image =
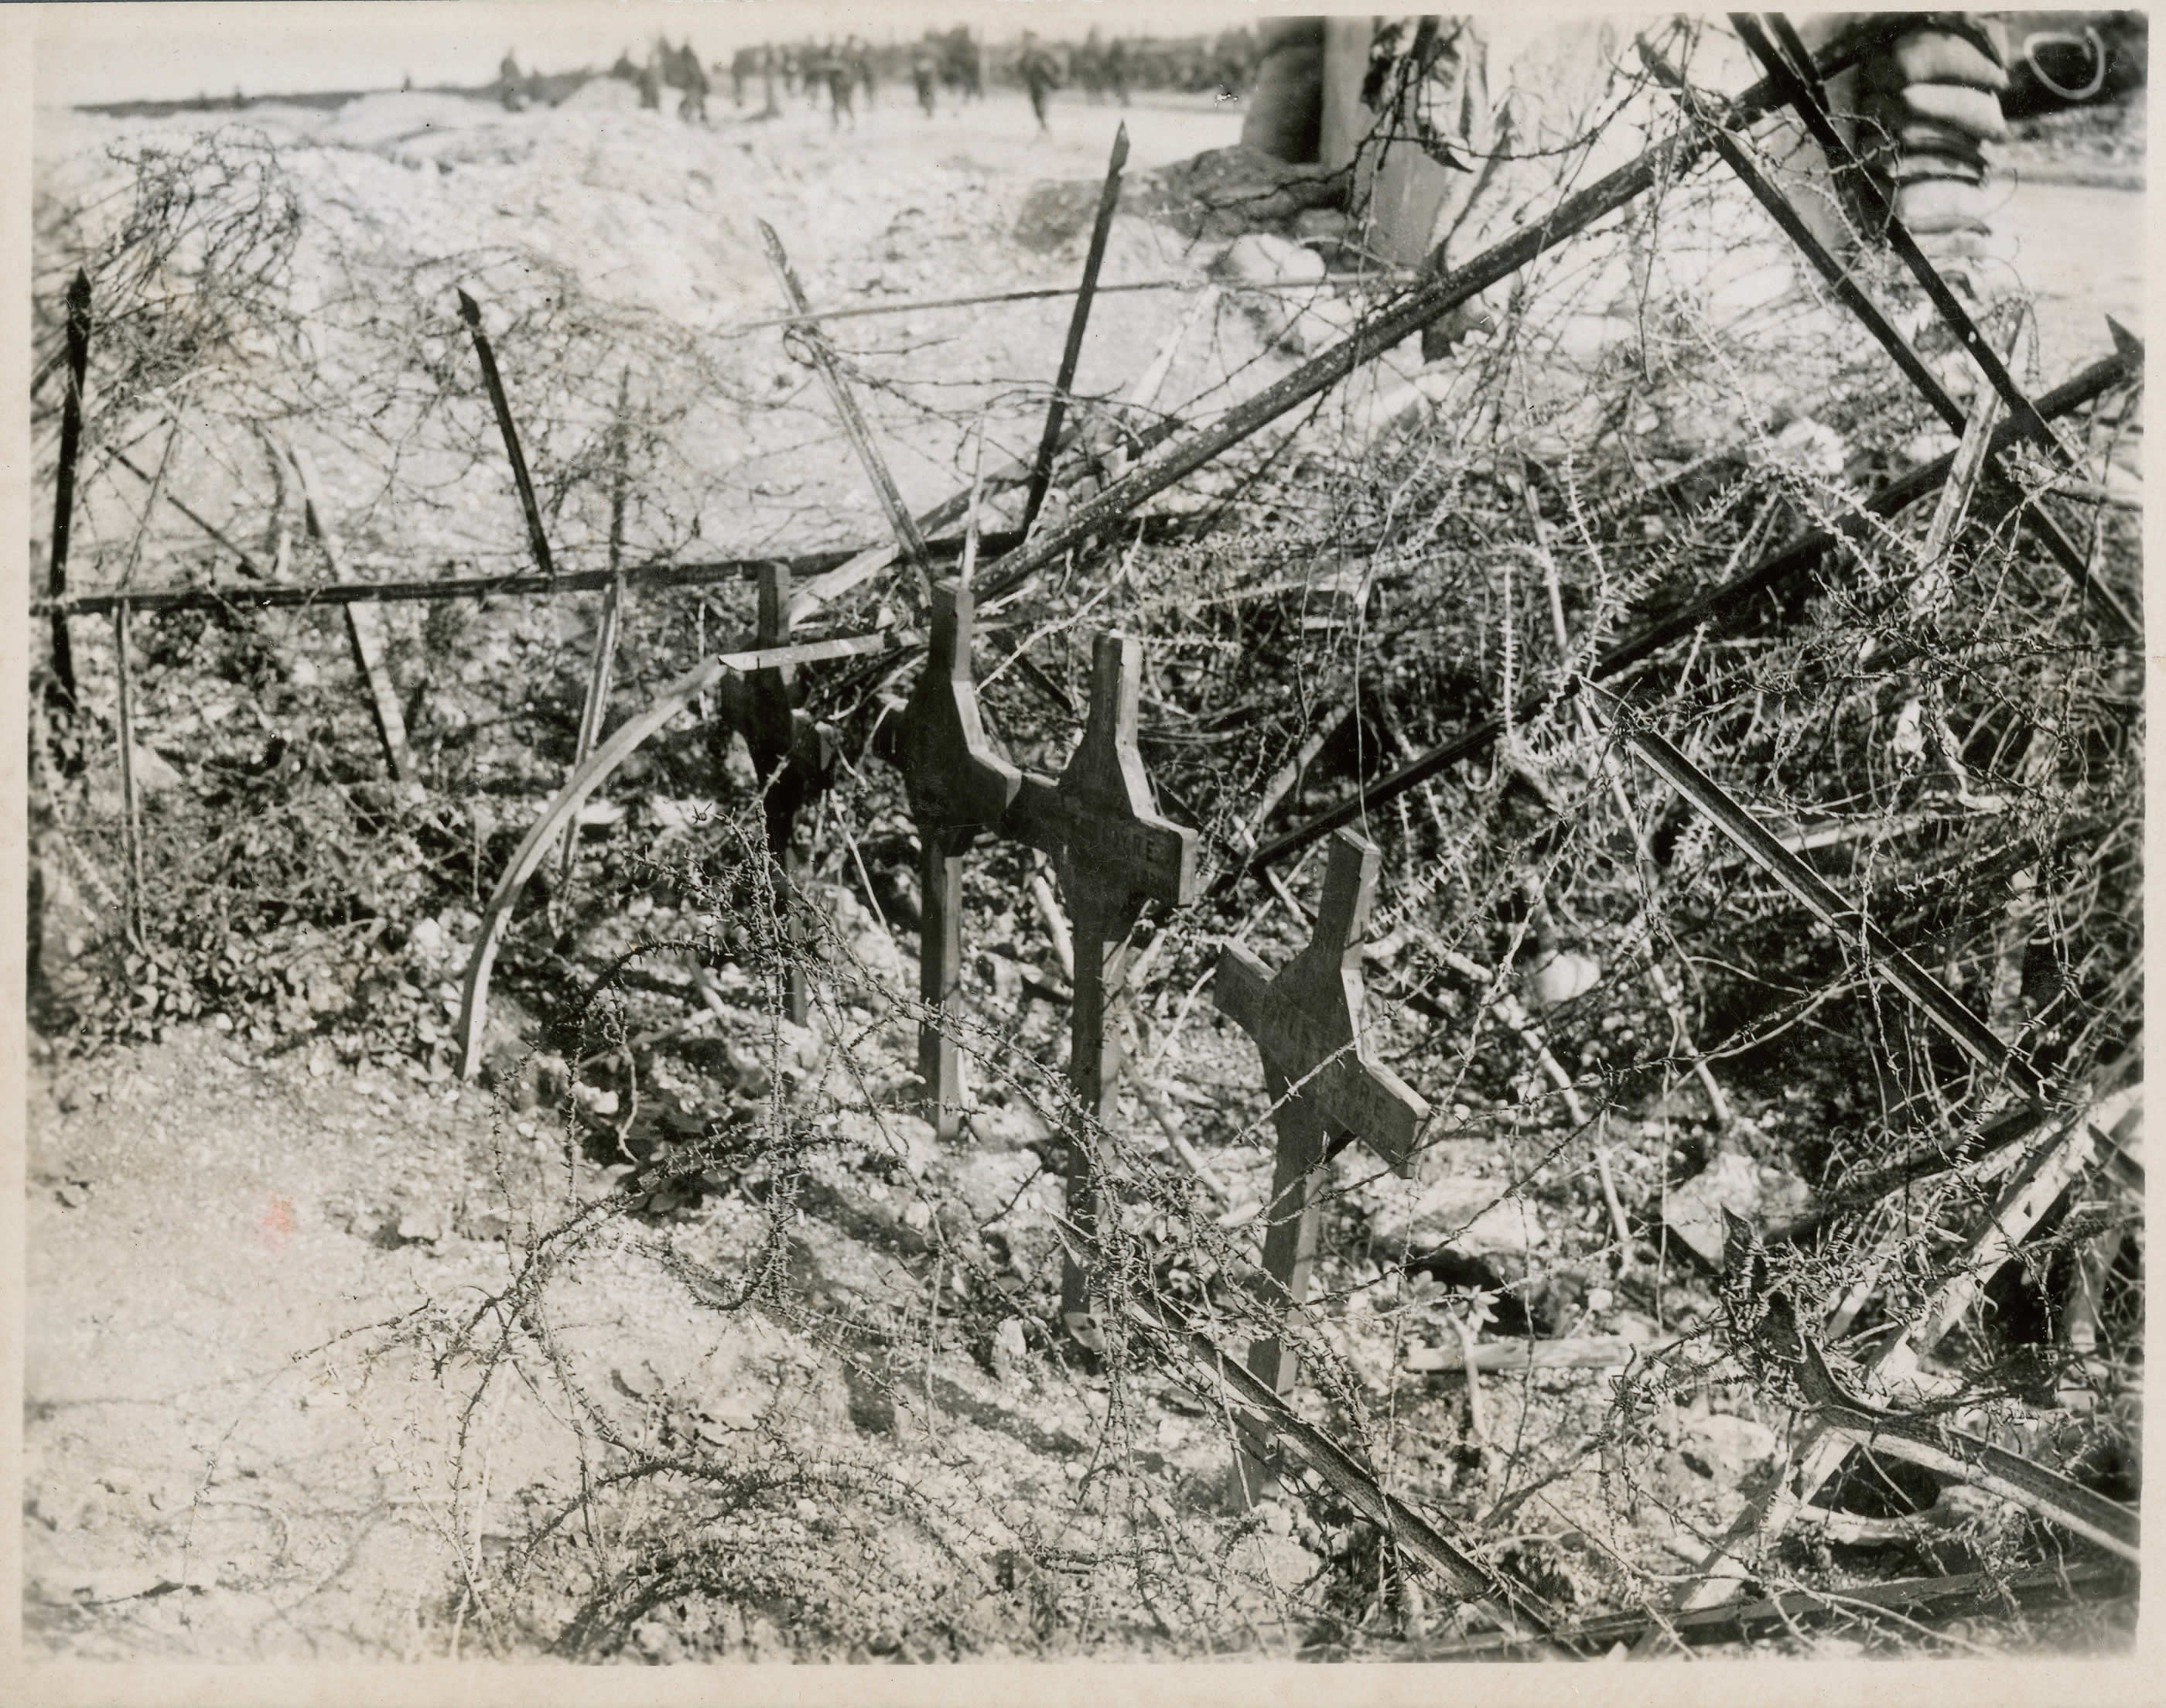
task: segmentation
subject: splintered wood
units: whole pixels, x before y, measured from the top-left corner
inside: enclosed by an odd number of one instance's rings
[[[92,288],[87,274],[78,268],[66,296],[67,382],[64,395],[55,491],[55,507],[49,551],[48,590],[55,601],[66,597],[66,574],[74,510],[74,495],[82,436],[82,407],[92,321]],[[58,707],[73,709],[77,693],[72,649],[65,612],[56,609],[52,616],[53,690]]]
[[[1271,1195],[1265,1211],[1265,1266],[1274,1304],[1281,1313],[1297,1309],[1305,1301],[1315,1256],[1324,1164],[1347,1141],[1361,1139],[1397,1173],[1407,1175],[1430,1106],[1371,1054],[1362,1038],[1362,941],[1373,902],[1381,858],[1376,845],[1343,828],[1334,838],[1323,894],[1309,944],[1274,977],[1255,954],[1235,944],[1223,949],[1214,975],[1214,1002],[1255,1039],[1261,1055],[1278,1142]],[[1255,1377],[1283,1394],[1297,1379],[1297,1358],[1279,1337],[1264,1337],[1252,1344],[1247,1364]],[[1277,1480],[1276,1457],[1257,1436],[1244,1430],[1241,1467],[1243,1491],[1252,1499],[1265,1498]]]
[[[383,616],[377,605],[354,601],[342,606],[351,652],[368,695],[368,707],[394,780],[404,783],[415,777],[401,702],[384,660]],[[301,485],[307,526],[324,552],[335,576],[343,577],[343,551],[335,527],[323,501],[323,488],[307,450],[297,446],[289,453]]]

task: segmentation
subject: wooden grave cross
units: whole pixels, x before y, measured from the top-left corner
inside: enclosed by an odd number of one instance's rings
[[[1103,1124],[1112,1116],[1120,1064],[1117,1032],[1107,1024],[1109,998],[1117,997],[1122,969],[1108,966],[1108,956],[1123,944],[1148,900],[1182,906],[1196,896],[1196,833],[1161,817],[1137,742],[1141,648],[1135,637],[1100,634],[1094,643],[1091,699],[1082,739],[1057,783],[1025,772],[1006,816],[1004,831],[1050,857],[1070,913],[1075,955],[1070,1080],[1086,1116]],[[1066,1148],[1067,1218],[1087,1239],[1095,1224],[1098,1187],[1085,1145],[1072,1138]],[[1088,1344],[1094,1337],[1086,1274],[1070,1254],[1063,1260],[1062,1313],[1070,1330]]]
[[[974,602],[967,586],[948,579],[932,587],[927,660],[901,721],[895,754],[919,836],[921,894],[920,997],[930,1012],[919,1028],[919,1069],[933,1124],[942,1140],[957,1136],[964,1098],[962,1063],[956,1039],[961,1010],[961,891],[964,855],[975,840],[997,831],[1022,782],[1021,772],[1004,758],[985,729],[971,673]]]
[[[832,734],[796,706],[796,665],[786,663],[726,675],[719,689],[724,721],[742,732],[762,794],[767,846],[783,873],[785,902],[799,903],[808,897],[811,859],[798,834],[799,815],[832,785],[838,758]],[[758,610],[754,647],[762,651],[784,648],[790,640],[790,572],[785,566],[773,563],[761,565],[758,577]],[[794,1025],[806,1025],[810,1010],[809,991],[802,964],[793,956],[787,970],[785,986],[789,1018]],[[785,943],[795,941],[795,933],[785,932]]]
[[[1361,945],[1374,896],[1381,854],[1375,844],[1343,828],[1334,835],[1323,896],[1310,941],[1274,978],[1259,957],[1236,944],[1223,948],[1213,976],[1213,1002],[1255,1040],[1263,1060],[1278,1141],[1263,1255],[1274,1305],[1281,1314],[1298,1308],[1306,1298],[1315,1254],[1323,1166],[1335,1151],[1356,1137],[1366,1141],[1397,1173],[1409,1173],[1416,1141],[1430,1113],[1429,1103],[1371,1055],[1362,1038]],[[1291,1389],[1297,1376],[1297,1356],[1277,1335],[1255,1340],[1247,1359],[1252,1373],[1282,1394]],[[1261,1499],[1276,1478],[1275,1462],[1255,1441],[1244,1441],[1243,1483],[1252,1499]]]

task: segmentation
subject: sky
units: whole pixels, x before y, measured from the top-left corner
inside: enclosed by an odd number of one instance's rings
[[[1049,36],[1080,38],[1093,24],[1108,32],[1195,34],[1255,20],[1273,11],[1319,10],[1314,3],[1260,6],[1240,0],[287,0],[287,3],[161,0],[161,3],[51,4],[39,8],[35,95],[41,106],[250,93],[397,87],[409,74],[417,85],[488,83],[509,46],[524,67],[547,71],[605,66],[658,33],[691,42],[709,61],[748,41],[856,33],[873,40],[913,38],[929,24],[968,21],[984,35],[1002,39],[1032,27]]]

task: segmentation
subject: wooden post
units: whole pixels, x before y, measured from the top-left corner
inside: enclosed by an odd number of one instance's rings
[[[1949,479],[1958,453],[1952,452],[1903,476],[1867,500],[1860,510],[1837,519],[1832,528],[1805,533],[1667,615],[1649,622],[1604,652],[1582,678],[1524,696],[1513,715],[1521,721],[1533,721],[1559,694],[1577,692],[1579,683],[1607,681],[1707,626],[1730,622],[1768,590],[1788,585],[1820,561],[1823,554],[1846,537],[1861,537],[1872,525],[1871,518],[1892,516]],[[1228,894],[1246,872],[1261,871],[1489,747],[1503,732],[1506,718],[1492,716],[1364,785],[1351,796],[1255,849],[1244,864],[1228,868],[1212,882],[1212,895]],[[2122,332],[2115,354],[2089,365],[2037,401],[2041,412],[2051,419],[2089,405],[2142,374],[2142,346]],[[2015,441],[2013,425],[2005,422],[1992,436],[1995,453]]]
[[[126,932],[137,949],[146,948],[143,914],[143,877],[141,864],[138,788],[135,764],[135,732],[129,642],[129,610],[124,604],[116,607],[114,615],[118,690],[118,725],[122,791],[122,836],[127,900]]]
[[[1122,176],[1130,145],[1124,121],[1117,129],[1094,222],[1080,285],[1072,312],[1064,351],[1038,449],[1031,471],[1022,524],[1026,537],[1035,522],[1050,484],[1063,422],[1096,288],[1113,215],[1117,209]]]
[[[236,568],[250,576],[266,580],[273,579],[273,574],[225,533],[176,494],[164,491],[157,476],[146,472],[124,452],[115,450],[111,452],[111,462],[151,489],[152,500],[160,496],[208,537],[225,549],[235,558]]]
[[[919,1069],[932,1123],[943,1140],[958,1134],[964,1090],[956,1036],[961,1014],[961,887],[964,855],[973,842],[998,828],[1021,784],[1021,774],[1000,752],[984,728],[971,674],[973,604],[968,587],[950,579],[933,586],[927,660],[901,722],[896,755],[919,835],[921,893],[920,995],[930,1013],[919,1029]]]
[[[67,383],[64,400],[56,473],[54,516],[49,558],[48,592],[55,601],[65,597],[77,471],[80,452],[82,404],[92,318],[92,288],[86,272],[79,269],[70,286],[66,300]],[[77,701],[77,686],[71,641],[65,611],[57,609],[51,614],[53,677],[56,709],[72,709]]]
[[[1778,188],[1755,166],[1743,147],[1707,110],[1677,70],[1644,40],[1638,46],[1641,58],[1657,79],[1669,87],[1686,114],[1698,121],[1723,160],[1825,279],[1836,296],[1878,341],[1932,409],[1958,435],[1967,434],[1967,416],[1904,337],[1815,234]],[[1947,322],[1973,351],[1997,397],[2013,402],[2021,428],[2069,468],[2075,467],[2034,406],[2018,394],[2004,363],[1991,351],[1921,253],[1914,263],[1932,275],[1926,288],[1946,294]],[[2043,508],[2027,497],[2021,498],[2019,521],[2060,564],[2081,592],[2099,603],[2126,635],[2140,635],[2140,626],[2110,590],[2092,579],[2088,561]],[[1783,65],[1749,15],[1737,16],[1740,35],[1773,71]],[[1799,85],[1793,98],[1799,111],[1825,117],[1810,91]],[[1868,191],[1869,182],[1853,172],[1849,181]],[[1831,166],[1843,171],[1835,152],[1829,152]],[[1891,241],[1901,227],[1897,224],[1889,229]]]
[[[1279,1142],[1263,1252],[1271,1304],[1281,1313],[1298,1308],[1305,1301],[1315,1253],[1323,1164],[1340,1145],[1358,1136],[1402,1176],[1409,1172],[1416,1141],[1431,1112],[1426,1102],[1372,1057],[1362,1038],[1362,942],[1373,901],[1381,856],[1375,844],[1343,828],[1334,834],[1322,898],[1310,943],[1274,977],[1257,956],[1236,944],[1223,949],[1214,976],[1213,1002],[1255,1039],[1262,1058]],[[1252,1373],[1281,1394],[1297,1380],[1297,1357],[1277,1336],[1255,1340],[1247,1362]],[[1244,1493],[1251,1502],[1265,1497],[1276,1483],[1279,1466],[1259,1436],[1244,1431],[1239,1467]]]
[[[618,642],[626,594],[621,555],[627,470],[626,413],[628,402],[629,365],[622,371],[613,436],[613,474],[608,545],[608,566],[611,579],[605,593],[586,695],[575,743],[574,771],[592,752],[605,719],[615,653]],[[576,819],[567,828],[559,867],[559,890],[568,884],[573,868],[578,828]]]
[[[546,576],[554,576],[554,568],[528,470],[489,341],[483,330],[478,304],[462,288],[457,291],[460,315],[469,329],[515,479],[536,567]]]
[[[793,312],[807,317],[797,328],[816,362],[848,438],[873,486],[899,544],[930,590],[930,560],[924,536],[904,503],[848,383],[817,322],[810,318],[810,304],[777,234],[766,221],[756,221],[770,267]]]
[[[1144,502],[1422,329],[1661,182],[1677,181],[1696,162],[1707,145],[1702,138],[1687,133],[1669,138],[1600,179],[1519,222],[1513,235],[1448,273],[1444,272],[1361,324],[1355,332],[1193,432],[1143,460],[1049,531],[995,563],[984,590],[989,598],[1000,596]],[[1889,14],[1846,34],[1815,63],[1824,75],[1834,75],[1905,27],[1899,15]],[[1733,101],[1731,113],[1740,125],[1757,121],[1774,101],[1764,82]]]
[[[1730,14],[1740,39],[1761,62],[1779,100],[1794,110],[1825,155],[1831,171],[1857,188],[1889,243],[1904,262],[1941,318],[2004,400],[2018,430],[2052,460],[2068,469],[2074,462],[2036,406],[2025,396],[1967,309],[1904,225],[1893,202],[1874,181],[1850,144],[1844,140],[1807,80],[1819,80],[1812,56],[1779,13],[1775,26],[1799,61],[1795,65],[1776,50],[1750,13]]]
[[[1117,1034],[1107,1020],[1125,968],[1109,965],[1109,955],[1123,944],[1148,899],[1180,906],[1194,898],[1196,833],[1160,817],[1137,743],[1141,648],[1135,638],[1100,634],[1094,644],[1091,696],[1083,738],[1057,784],[1025,773],[1004,823],[1007,833],[1052,858],[1071,919],[1075,965],[1070,1076],[1085,1122],[1102,1124],[1112,1117],[1120,1065]],[[1076,1132],[1067,1143],[1068,1220],[1087,1239],[1095,1225],[1099,1189],[1087,1134]],[[1070,1251],[1064,1260],[1061,1312],[1070,1331],[1088,1345],[1096,1339],[1087,1273]]]
[[[808,895],[811,863],[796,835],[800,812],[830,785],[835,761],[835,744],[827,732],[795,706],[796,664],[783,662],[749,671],[737,695],[738,721],[762,786],[767,846],[782,870],[785,893],[794,904]],[[769,563],[759,571],[755,646],[763,652],[787,647],[790,629],[790,572],[781,564]],[[790,1022],[802,1027],[810,1018],[809,990],[801,963],[793,955],[786,977],[786,999]]]
[[[353,601],[342,605],[352,655],[367,689],[371,712],[392,776],[402,783],[415,776],[399,700],[383,658],[382,612],[375,605]],[[288,452],[302,486],[307,526],[324,550],[335,577],[345,576],[342,548],[322,501],[321,489],[309,453],[296,446]]]

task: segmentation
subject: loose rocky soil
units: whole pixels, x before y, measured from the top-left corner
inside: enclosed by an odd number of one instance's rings
[[[919,1127],[846,1106],[847,1141],[812,1170],[784,1242],[784,1305],[743,1312],[700,1308],[746,1271],[775,1214],[753,1192],[706,1192],[608,1223],[550,1301],[558,1366],[531,1347],[494,1367],[456,1346],[455,1327],[517,1273],[524,1241],[622,1181],[581,1148],[594,1125],[557,1106],[251,1042],[206,1024],[82,1060],[34,1039],[29,1113],[24,1569],[26,1639],[34,1654],[84,1659],[407,1659],[568,1651],[642,1660],[1173,1652],[1115,1572],[1071,1586],[1065,1623],[1040,1619],[997,1536],[959,1568],[954,1526],[1028,1531],[1043,1552],[1099,1539],[1082,1494],[1112,1435],[1152,1481],[1167,1548],[1217,1563],[1190,1578],[1232,1648],[1250,1658],[1317,1651],[1317,1632],[1289,1615],[1288,1592],[1332,1573],[1354,1584],[1346,1540],[1284,1506],[1245,1525],[1230,1512],[1223,1425],[1155,1377],[1128,1395],[1017,1331],[1021,1317],[941,1279],[942,1214],[1015,1219],[1014,1280],[1042,1288],[1056,1261],[1035,1116],[991,1099],[971,1140],[943,1151]],[[1116,118],[1126,117],[1140,171],[1232,141],[1239,116],[1197,107],[1057,108],[1055,137],[1040,140],[1016,97],[930,122],[890,104],[839,140],[812,114],[690,134],[603,87],[560,112],[511,115],[433,98],[378,98],[334,115],[251,111],[246,121],[314,146],[325,183],[399,214],[415,250],[543,239],[589,289],[712,330],[773,310],[773,293],[737,203],[776,220],[818,301],[1069,283],[1076,266],[1075,192],[1099,175]],[[1593,1593],[1607,1554],[1672,1573],[1775,1454],[1779,1422],[1745,1393],[1702,1393],[1667,1417],[1626,1512],[1584,1455],[1609,1395],[1603,1372],[1547,1372],[1488,1385],[1486,1461],[1458,1379],[1404,1372],[1414,1316],[1380,1308],[1345,1311],[1345,1356],[1392,1411],[1372,1425],[1409,1488],[1482,1507],[1501,1452],[1561,1472],[1524,1513],[1520,1566],[1557,1594]],[[887,1579],[864,1586],[848,1616],[800,1623],[780,1595],[748,1590],[726,1617],[668,1600],[595,1620],[581,1596],[668,1529],[671,1494],[651,1486],[595,1505],[601,1533],[553,1579],[511,1569],[536,1520],[580,1495],[588,1467],[581,1418],[641,1449],[751,1462],[755,1438],[907,1486],[927,1512],[880,1532],[936,1600],[965,1609],[937,1639]],[[1616,1289],[1557,1259],[1572,1227],[1603,1216],[1591,1177],[1545,1174],[1540,1134],[1453,1148],[1446,1178],[1397,1184],[1350,1156],[1341,1174],[1378,1248],[1452,1234],[1464,1251],[1553,1279],[1541,1303],[1551,1332],[1675,1332],[1712,1311],[1705,1280],[1683,1263]],[[875,537],[879,517],[806,377],[767,352],[776,374],[805,389],[796,419],[772,413],[700,537],[741,547]],[[1239,1037],[1198,1019],[1180,1066],[1182,1111],[1237,1206],[1268,1187],[1252,1055]],[[2128,312],[2129,267],[2063,267],[2079,235],[2126,261],[2107,234],[2121,202],[2075,209],[2036,186],[2010,206],[2052,262],[2051,350],[2072,360],[2100,346],[2100,309]],[[973,396],[1045,383],[1068,310],[1057,300],[897,328],[931,362],[967,328]],[[1101,302],[1080,383],[1107,391],[1132,378],[1178,324],[1186,298],[1141,292]],[[1181,355],[1168,395],[1239,395],[1296,359],[1232,315]],[[858,1524],[840,1469],[742,1546],[825,1560]],[[1205,256],[1166,225],[1133,215],[1119,224],[1108,278],[1202,275]],[[905,495],[923,505],[954,489],[965,435],[944,422],[895,439]],[[55,114],[39,138],[59,185],[122,125]],[[927,1324],[911,1363],[856,1332],[916,1313]],[[835,1071],[833,1028],[798,1044],[804,1082]],[[913,970],[862,916],[855,946],[905,981]],[[907,1035],[892,1026],[867,1052],[906,1063]],[[1359,1291],[1367,1245],[1332,1277]],[[1035,405],[1007,416],[1020,452]]]

